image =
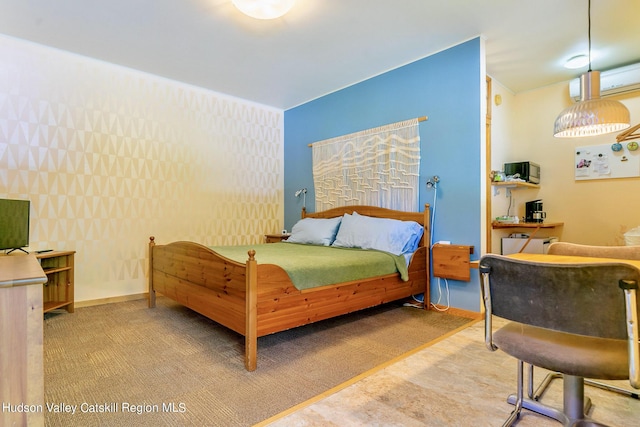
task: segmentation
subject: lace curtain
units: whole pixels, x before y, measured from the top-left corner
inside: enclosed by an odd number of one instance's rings
[[[413,119],[317,142],[312,144],[313,158],[313,173],[317,212],[339,206],[356,205],[370,205],[406,211],[418,211],[419,183],[420,143],[418,119]]]

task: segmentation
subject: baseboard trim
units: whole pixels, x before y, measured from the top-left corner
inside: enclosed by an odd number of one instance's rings
[[[447,307],[442,305],[436,304],[431,304],[437,308],[434,309],[450,314],[475,320],[479,320],[484,318],[484,313],[465,310],[453,307]]]
[[[143,299],[148,299],[148,292],[144,293],[127,295],[122,296],[112,297],[92,300],[80,301],[76,301],[74,304],[75,308],[87,307],[106,304],[138,300]]]

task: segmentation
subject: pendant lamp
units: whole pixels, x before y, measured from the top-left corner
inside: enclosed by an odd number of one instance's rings
[[[561,112],[556,119],[554,129],[554,136],[562,138],[582,137],[600,135],[624,130],[630,126],[630,114],[628,109],[619,101],[600,99],[600,71],[591,71],[591,0],[588,1],[588,9],[589,71],[580,77],[581,87],[581,99],[575,104]]]
[[[232,0],[232,3],[243,13],[253,18],[265,20],[279,18],[288,12],[293,6],[295,0]]]

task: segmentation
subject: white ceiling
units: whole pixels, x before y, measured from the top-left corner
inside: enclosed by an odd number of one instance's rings
[[[487,70],[489,75],[515,93],[571,79],[587,69],[567,70],[562,67],[564,61],[575,54],[587,52],[587,0],[298,0],[287,16],[271,21],[261,21],[244,16],[227,0],[0,0],[0,33],[50,46],[279,108],[287,109],[479,36],[485,38]],[[592,0],[592,69],[603,70],[640,61],[640,0]]]

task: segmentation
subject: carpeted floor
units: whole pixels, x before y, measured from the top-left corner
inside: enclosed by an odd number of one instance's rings
[[[258,369],[254,372],[245,371],[243,361],[244,338],[165,298],[159,298],[156,309],[148,309],[144,300],[81,308],[71,315],[65,312],[46,314],[44,327],[46,426],[193,425],[222,426],[249,426],[309,399],[362,373],[473,321],[465,318],[391,304],[375,308],[260,338],[258,342]]]

